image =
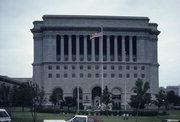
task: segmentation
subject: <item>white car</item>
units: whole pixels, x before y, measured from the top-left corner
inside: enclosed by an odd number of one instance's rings
[[[94,116],[90,116],[80,115],[76,115],[67,120],[44,120],[44,122],[104,122],[102,120]]]
[[[11,119],[9,115],[5,109],[0,109],[0,122],[11,122]]]

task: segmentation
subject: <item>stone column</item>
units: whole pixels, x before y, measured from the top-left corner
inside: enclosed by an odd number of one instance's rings
[[[76,59],[78,62],[80,58],[79,57],[79,35],[76,35]]]
[[[72,61],[72,40],[71,35],[68,35],[68,60],[71,61]]]
[[[61,61],[64,61],[64,35],[61,35]]]
[[[118,55],[117,42],[117,36],[114,36],[114,40],[115,38],[114,43],[114,56],[115,60],[113,61],[118,61]]]
[[[84,61],[87,61],[87,35],[84,35]]]
[[[92,53],[91,57],[92,61],[95,61],[95,39],[93,39],[95,38],[91,39],[91,45],[92,43],[91,51],[92,49],[91,53]]]
[[[130,60],[128,61],[132,62],[133,60],[133,51],[132,47],[133,49],[132,42],[132,36],[129,36],[129,54]]]
[[[141,61],[139,62],[144,61],[145,54],[144,43],[143,36],[138,36],[137,39],[138,40],[137,43],[137,61]]]
[[[110,61],[110,37],[111,36],[107,35],[107,61]]]
[[[125,50],[125,36],[122,36],[122,61],[125,62],[126,61],[125,57],[126,59]]]

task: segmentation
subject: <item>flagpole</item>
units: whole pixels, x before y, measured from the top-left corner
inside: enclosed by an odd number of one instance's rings
[[[101,24],[101,32],[102,34],[100,44],[100,49],[101,53],[100,51],[101,55],[100,58],[101,56],[101,65],[102,63],[101,72],[101,81],[102,79],[101,83],[102,81],[101,85],[102,89],[101,87],[102,92],[101,103],[101,108],[103,111],[103,101],[102,103],[103,95],[104,82],[103,79],[103,27]]]

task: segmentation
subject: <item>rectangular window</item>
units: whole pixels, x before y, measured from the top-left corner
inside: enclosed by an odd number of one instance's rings
[[[64,75],[64,78],[67,78],[68,76],[68,74],[66,72]]]
[[[84,77],[83,73],[80,73],[80,78],[83,78]]]
[[[145,74],[141,74],[141,78],[145,78]]]
[[[85,36],[81,35],[79,37],[79,45],[80,51],[80,55],[83,55],[84,53],[84,37]]]
[[[130,70],[130,66],[126,66],[126,70]]]
[[[95,74],[96,78],[99,78],[99,73],[97,73]]]
[[[88,78],[91,78],[92,75],[89,73],[88,74]]]
[[[48,74],[48,78],[52,78],[52,74]]]
[[[126,74],[126,78],[130,78],[130,74]]]
[[[50,64],[48,67],[49,70],[52,70],[52,66]]]
[[[115,74],[111,74],[111,78],[114,78],[115,76]]]
[[[119,78],[122,78],[122,74],[119,74]]]
[[[64,69],[67,70],[68,68],[67,64],[66,66],[65,64]]]
[[[58,71],[60,68],[60,66],[57,65],[56,68]]]
[[[95,69],[98,70],[99,68],[98,64],[97,66],[96,64]]]
[[[76,76],[76,74],[74,73],[72,73],[72,77],[75,78]]]
[[[92,69],[91,68],[90,64],[89,66],[88,64],[88,70]]]
[[[115,68],[113,64],[111,67],[111,70],[114,70]]]
[[[137,70],[137,66],[134,66],[134,70]]]
[[[122,66],[119,66],[119,70],[122,70]]]
[[[107,55],[107,36],[103,36],[103,56],[106,57]]]
[[[60,78],[60,74],[56,74],[56,78]]]
[[[134,78],[137,78],[137,74],[134,74]]]
[[[141,70],[145,70],[145,66],[141,66]]]
[[[61,58],[60,54],[61,56],[61,39],[60,35],[57,35],[56,38],[56,57],[57,61],[60,61],[60,56]]]
[[[105,73],[103,73],[103,77],[106,78],[107,76],[107,74]]]
[[[103,66],[103,69],[106,70],[107,68],[107,66]]]

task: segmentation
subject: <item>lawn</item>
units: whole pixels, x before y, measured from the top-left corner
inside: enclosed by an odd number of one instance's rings
[[[180,119],[180,111],[176,110],[172,110],[167,112],[171,115],[155,117],[138,117],[138,122],[161,122],[161,120],[166,119]],[[32,122],[32,120],[31,113],[27,111],[25,112],[17,112],[17,111],[12,113],[12,117],[13,121],[11,122]],[[70,114],[50,114],[42,113],[38,113],[37,122],[43,122],[44,119],[66,119],[74,115]],[[100,118],[105,122],[124,122],[124,121],[121,116],[97,116]],[[135,122],[136,117],[128,117],[130,118],[126,121],[129,122]]]

